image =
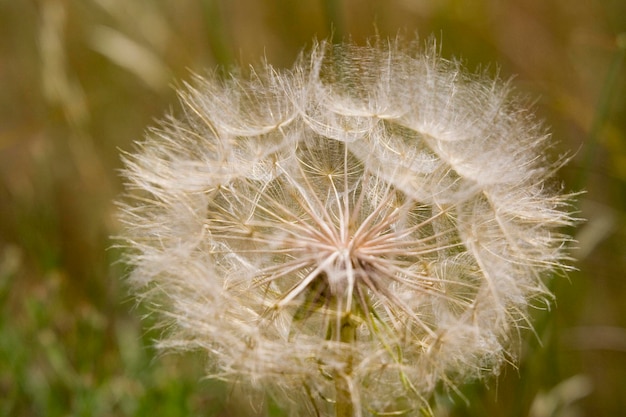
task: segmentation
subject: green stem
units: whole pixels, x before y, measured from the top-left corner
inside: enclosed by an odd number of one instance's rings
[[[200,3],[203,8],[204,20],[207,39],[212,52],[213,58],[220,67],[220,71],[228,72],[228,68],[233,64],[234,60],[229,46],[227,40],[229,37],[225,29],[219,2],[215,0],[206,0]]]
[[[337,39],[341,41],[344,35],[343,31],[343,27],[342,14],[341,9],[342,5],[340,0],[323,0],[322,2],[328,24],[331,31],[332,40]]]
[[[335,375],[336,402],[335,405],[336,417],[352,417],[355,415],[354,410],[354,405],[348,379],[349,376],[352,372],[352,357],[349,357],[344,372]],[[356,341],[356,328],[352,320],[349,312],[341,319],[339,332],[340,342],[352,344]]]

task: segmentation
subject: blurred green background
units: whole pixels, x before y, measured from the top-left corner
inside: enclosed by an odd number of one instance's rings
[[[486,68],[506,78],[515,75],[514,85],[537,99],[537,112],[553,129],[556,153],[575,152],[574,160],[560,172],[567,191],[586,190],[579,200],[580,216],[588,220],[575,231],[580,246],[574,254],[578,271],[550,283],[558,299],[550,312],[536,311],[536,336],[527,333],[518,367],[508,366],[498,379],[462,388],[469,405],[458,395],[439,395],[437,416],[619,416],[626,411],[626,105],[626,2],[622,0],[301,0],[0,0],[0,414],[4,416],[215,416],[284,415],[272,404],[254,407],[238,391],[202,378],[203,356],[158,356],[151,345],[156,335],[139,321],[143,312],[128,295],[122,279],[127,272],[110,237],[118,232],[113,201],[121,191],[119,149],[130,150],[132,141],[141,139],[147,126],[178,105],[173,89],[193,73],[259,62],[263,55],[276,67],[290,66],[301,48],[334,32],[335,39],[349,36],[358,43],[375,34],[395,36],[399,30],[425,38],[432,34],[442,42],[443,56],[461,58],[469,69]]]

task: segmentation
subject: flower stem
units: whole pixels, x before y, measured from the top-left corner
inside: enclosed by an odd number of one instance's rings
[[[349,382],[349,377],[352,372],[352,357],[350,356],[346,362],[346,366],[343,372],[335,375],[336,404],[335,405],[336,417],[355,417],[354,404]],[[351,319],[351,315],[349,312],[341,319],[339,332],[340,342],[352,344],[356,339],[356,327]]]

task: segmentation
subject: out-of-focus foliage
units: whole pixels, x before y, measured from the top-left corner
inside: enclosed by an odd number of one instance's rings
[[[586,189],[580,200],[581,216],[589,220],[578,228],[577,272],[551,282],[557,301],[550,312],[536,311],[535,335],[529,331],[519,349],[521,362],[485,387],[481,384],[466,386],[461,393],[442,393],[437,399],[439,416],[502,416],[619,415],[626,406],[626,399],[621,392],[626,383],[626,244],[626,71],[626,5],[623,1],[499,0],[462,1],[450,0],[305,0],[168,1],[162,0],[3,0],[0,9],[0,416],[86,415],[93,416],[282,415],[274,404],[247,404],[240,393],[217,382],[202,380],[203,358],[186,355],[155,358],[151,345],[154,335],[138,322],[142,311],[128,297],[122,278],[127,272],[110,237],[118,232],[113,201],[121,191],[119,149],[131,149],[131,142],[141,138],[146,127],[176,104],[173,86],[190,77],[191,72],[226,71],[232,65],[258,62],[264,55],[275,66],[288,66],[313,38],[348,37],[361,44],[368,36],[433,35],[441,42],[444,57],[461,58],[470,69],[480,66],[505,78],[515,75],[513,83],[537,99],[537,110],[551,126],[555,140],[554,153],[576,152],[573,160],[560,173],[567,191]]]

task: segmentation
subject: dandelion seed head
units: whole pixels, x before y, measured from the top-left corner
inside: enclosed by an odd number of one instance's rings
[[[311,412],[328,408],[343,389],[360,414],[421,410],[438,384],[452,387],[468,379],[496,373],[503,363],[511,359],[511,343],[518,330],[529,326],[526,309],[532,300],[550,295],[542,281],[553,272],[566,269],[564,247],[569,238],[557,230],[573,222],[567,211],[568,197],[546,185],[555,166],[542,156],[550,138],[506,83],[467,73],[458,64],[441,59],[435,49],[382,41],[369,46],[317,44],[290,69],[279,71],[267,65],[245,77],[234,76],[226,80],[199,77],[181,92],[182,116],[165,119],[159,127],[150,131],[135,153],[125,156],[129,196],[121,211],[133,271],[129,279],[137,295],[154,303],[166,329],[160,344],[163,348],[206,351],[211,359],[210,376],[272,388],[276,394],[299,385],[303,399],[294,401],[294,409]]]

